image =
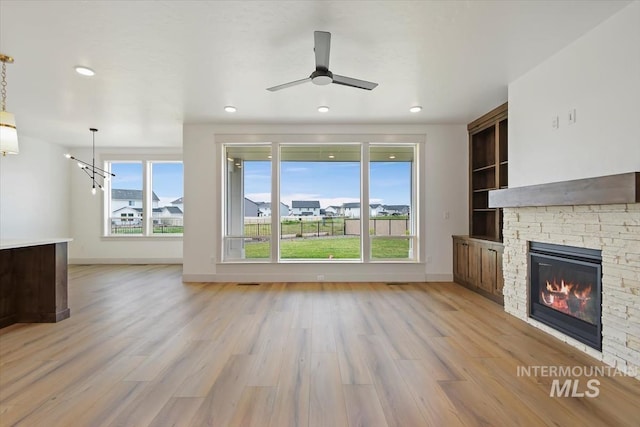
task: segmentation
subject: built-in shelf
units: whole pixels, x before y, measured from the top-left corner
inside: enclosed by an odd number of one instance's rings
[[[494,190],[508,185],[508,105],[505,103],[468,124],[469,144],[469,236],[453,236],[454,248],[453,252],[454,280],[497,302],[502,303],[503,299],[502,245],[503,211],[489,205],[489,194]]]
[[[470,172],[469,183],[469,236],[498,240],[502,239],[502,225],[503,219],[502,212],[498,209],[491,209],[488,203],[489,191],[508,186],[508,107],[506,103],[468,124],[469,140],[469,168]]]
[[[481,167],[475,169],[474,168],[472,172],[480,172],[485,170],[489,170],[490,169],[495,168],[495,164],[490,164],[492,165],[489,165]]]
[[[536,185],[494,190],[488,193],[488,207],[493,208],[545,206],[555,206],[617,204],[640,203],[640,171],[621,174]]]

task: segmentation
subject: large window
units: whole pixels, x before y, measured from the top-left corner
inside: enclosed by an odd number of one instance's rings
[[[280,244],[280,259],[309,259],[320,260],[343,259],[361,259],[361,233],[359,208],[351,209],[346,213],[341,210],[344,205],[359,205],[361,185],[361,144],[323,145],[306,145],[282,145],[280,152],[280,201],[291,207],[290,214],[281,221]],[[331,205],[338,211],[336,215],[326,211]]]
[[[370,247],[370,256],[372,260],[399,259],[414,259],[416,240],[414,222],[412,218],[412,211],[415,148],[410,146],[371,144],[370,148],[369,187],[370,217],[369,221]]]
[[[107,161],[105,168],[116,175],[105,185],[105,213],[104,234],[110,236],[142,236],[165,235],[181,235],[183,231],[183,215],[184,211],[183,194],[183,166],[181,161],[123,160],[125,161]]]
[[[271,147],[267,145],[234,145],[226,147],[224,155],[225,188],[224,253],[224,260],[262,260],[271,258],[272,215],[277,217],[278,208],[271,206]],[[281,215],[286,215],[285,208],[281,207]]]
[[[223,262],[253,261],[278,262],[314,261],[319,262],[413,262],[418,261],[416,222],[416,144],[332,143],[319,144],[286,143],[230,144],[223,145],[223,178],[224,198],[221,202],[223,217]]]
[[[152,231],[153,234],[183,234],[183,217],[184,213],[183,192],[183,166],[182,162],[150,162],[151,175],[152,201],[152,218],[153,222]]]
[[[143,191],[143,163],[139,161],[134,161],[130,162],[111,162],[106,169],[116,175],[105,186],[106,197],[110,197],[109,203],[108,234],[113,235],[142,235],[144,230],[143,221],[144,214]]]

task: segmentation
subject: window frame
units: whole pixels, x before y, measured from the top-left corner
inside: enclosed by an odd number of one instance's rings
[[[101,156],[101,161],[105,170],[111,171],[111,163],[125,163],[129,162],[142,164],[142,190],[143,204],[142,233],[138,234],[111,234],[111,204],[112,180],[105,182],[102,204],[101,238],[106,240],[117,239],[130,239],[134,240],[147,239],[157,240],[168,239],[168,240],[183,239],[184,233],[153,233],[152,170],[152,163],[182,163],[183,167],[183,181],[184,179],[184,164],[182,154],[105,154]],[[184,194],[184,180],[183,182],[183,196]]]
[[[418,232],[419,228],[419,209],[420,203],[418,190],[419,184],[418,178],[420,171],[420,144],[396,143],[371,143],[367,145],[369,149],[368,158],[368,165],[370,165],[370,155],[372,147],[390,147],[394,146],[403,147],[413,147],[413,157],[411,171],[411,183],[409,207],[410,233],[404,236],[396,236],[392,235],[386,236],[378,236],[370,234],[368,228],[367,230],[369,247],[367,251],[370,263],[409,262],[420,262],[420,241]],[[386,239],[393,240],[400,240],[409,239],[413,253],[413,257],[406,260],[393,258],[372,258],[372,242],[377,239],[382,240]],[[368,186],[367,190],[370,193],[371,187],[369,182],[371,174],[369,166],[367,173]],[[370,217],[370,209],[367,209],[368,225]],[[367,197],[368,207],[370,204],[370,194]]]
[[[423,134],[378,135],[235,135],[216,135],[217,148],[218,182],[219,193],[217,200],[220,221],[218,221],[218,248],[216,262],[223,265],[245,263],[293,264],[298,263],[326,263],[387,264],[391,263],[422,264],[424,239],[420,232],[424,219],[420,217],[423,202],[419,183],[424,175],[423,168],[425,164],[423,147],[427,136]],[[411,181],[412,185],[410,207],[411,231],[410,235],[396,237],[404,239],[409,238],[413,243],[413,257],[408,259],[398,258],[371,258],[371,241],[375,236],[370,236],[368,226],[370,215],[369,209],[361,209],[360,224],[360,259],[280,259],[280,191],[281,145],[316,145],[324,143],[337,144],[359,144],[361,149],[360,164],[360,206],[370,206],[370,190],[370,145],[411,146],[415,150],[412,164]],[[270,257],[255,259],[225,259],[226,231],[226,212],[227,188],[224,162],[226,161],[226,147],[233,146],[266,145],[271,146],[271,204],[272,208],[271,217]]]

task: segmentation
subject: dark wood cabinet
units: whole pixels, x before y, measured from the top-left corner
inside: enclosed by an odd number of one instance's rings
[[[502,241],[502,210],[497,208],[490,208],[488,202],[488,191],[508,187],[508,105],[506,103],[468,124],[469,140],[469,163],[470,167],[469,178],[469,232],[470,236],[482,239]]]
[[[504,277],[503,264],[503,247],[501,247],[500,250],[496,250],[496,257],[497,255],[496,264],[496,281],[495,285],[494,292],[497,295],[503,296]]]
[[[496,281],[497,263],[497,254],[494,248],[480,247],[480,258],[481,270],[480,279],[478,282],[479,287],[487,292],[493,293]]]
[[[468,250],[468,243],[464,240],[454,238],[453,243],[454,252],[453,254],[454,276],[454,280],[456,277],[466,281],[468,278],[468,261],[469,257]]]
[[[14,247],[0,250],[0,328],[19,322],[57,322],[69,317],[70,313],[68,305],[67,280],[67,241]]]
[[[503,285],[502,252],[503,248],[502,243],[472,238],[468,236],[453,236],[454,281],[467,287],[499,303],[503,303],[502,289]]]
[[[502,209],[489,207],[489,191],[508,187],[508,104],[505,103],[468,124],[469,144],[469,236],[453,236],[454,250],[454,281],[498,302],[503,303],[502,289],[504,281],[502,263],[502,239],[503,217]]]

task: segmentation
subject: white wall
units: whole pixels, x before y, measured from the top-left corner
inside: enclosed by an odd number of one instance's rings
[[[70,237],[69,206],[69,177],[68,160],[62,157],[66,150],[58,145],[19,135],[20,154],[0,157],[0,239],[29,238]]]
[[[326,281],[440,280],[452,280],[452,248],[451,235],[468,233],[468,158],[466,125],[439,126],[423,125],[266,125],[262,126],[202,125],[185,125],[183,136],[183,157],[185,168],[185,196],[190,206],[185,212],[184,258],[183,275],[184,281],[317,281],[317,274],[323,274]],[[426,162],[420,184],[422,205],[420,222],[425,262],[418,264],[386,264],[320,263],[260,264],[215,264],[221,237],[218,233],[220,189],[216,186],[218,170],[216,160],[216,136],[225,134],[260,135],[410,134],[426,136],[423,157]],[[445,220],[445,212],[449,212],[449,217]]]
[[[634,2],[564,49],[509,85],[509,182],[512,187],[615,174],[640,170],[640,2]],[[576,108],[576,123],[568,124],[568,110]],[[558,129],[551,129],[552,117],[558,115],[560,120]]]
[[[182,259],[182,237],[144,237],[140,236],[120,237],[103,237],[102,219],[103,205],[103,193],[99,190],[94,197],[91,193],[91,179],[72,162],[67,160],[66,166],[70,172],[71,190],[71,207],[70,211],[71,225],[71,236],[74,240],[69,244],[69,263],[74,264],[105,263],[126,263],[130,264],[143,263],[180,263]],[[175,154],[179,154],[179,150],[155,149],[121,149],[107,152],[96,150],[96,159],[102,161],[106,155],[112,158],[116,155],[121,159],[131,156],[141,156]],[[91,149],[77,149],[70,152],[79,159],[91,159]]]

